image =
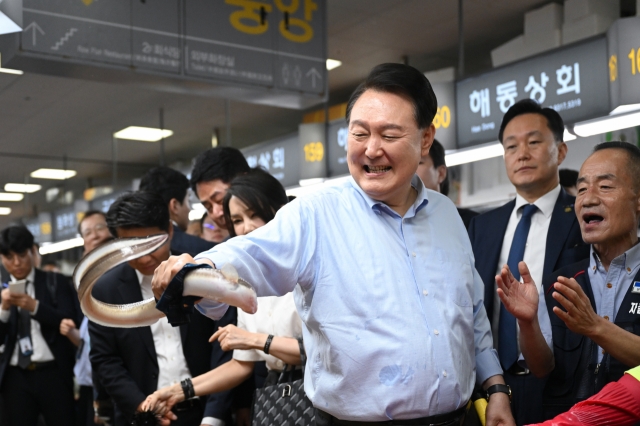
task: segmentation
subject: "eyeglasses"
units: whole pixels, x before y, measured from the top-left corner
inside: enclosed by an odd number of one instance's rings
[[[93,233],[97,233],[106,229],[107,229],[107,225],[105,224],[98,224],[94,226],[94,227],[83,230],[81,234],[81,235],[84,239]]]
[[[203,223],[203,227],[204,227],[208,229],[213,230],[217,229],[217,227],[215,225],[207,223]]]

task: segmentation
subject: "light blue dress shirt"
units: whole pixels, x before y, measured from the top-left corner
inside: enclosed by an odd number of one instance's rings
[[[79,330],[79,335],[83,342],[81,352],[76,354],[76,362],[74,368],[74,373],[77,383],[82,386],[93,386],[92,381],[92,373],[91,364],[89,359],[90,347],[90,338],[88,328],[88,321],[87,317],[84,317]]]
[[[464,226],[454,205],[448,198],[425,188],[415,175],[411,185],[418,191],[417,199],[403,217],[384,204],[368,197],[352,179],[339,186],[326,188],[316,193],[300,197],[282,208],[270,223],[246,236],[233,238],[198,256],[208,258],[220,267],[229,262],[237,268],[239,275],[254,286],[259,296],[282,295],[293,290],[298,311],[303,321],[303,336],[308,357],[305,376],[305,392],[316,407],[343,420],[375,421],[418,418],[451,412],[463,406],[470,399],[474,385],[502,372],[493,344],[489,324],[483,304],[484,284],[475,269],[471,246]],[[198,305],[201,311],[214,319],[223,314],[226,307],[205,299]]]

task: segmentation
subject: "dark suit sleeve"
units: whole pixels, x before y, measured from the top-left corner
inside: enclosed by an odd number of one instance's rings
[[[131,417],[141,402],[145,400],[146,396],[130,375],[124,365],[122,357],[118,350],[118,345],[115,336],[115,332],[113,328],[103,326],[90,322],[89,326],[91,346],[90,357],[92,368],[100,378],[100,382],[119,408],[127,418]]]
[[[67,278],[59,274],[56,274],[56,306],[54,306],[48,300],[50,296],[47,288],[45,293],[41,295],[42,299],[38,301],[38,308],[36,314],[32,316],[36,320],[44,327],[49,327],[59,331],[60,322],[65,318],[70,318],[76,320],[78,318],[74,297],[77,302],[77,296],[73,290]],[[43,273],[44,277],[39,279],[43,279],[46,281],[42,284],[46,285],[47,275]]]
[[[229,415],[233,401],[233,389],[216,393],[209,395],[205,409],[204,417],[213,417],[217,419],[226,420]],[[213,344],[211,355],[211,369],[214,369],[232,359],[233,351],[223,351],[220,346],[219,342],[215,341]],[[237,323],[237,308],[231,306],[222,318],[217,321],[217,327],[224,327],[227,325]]]

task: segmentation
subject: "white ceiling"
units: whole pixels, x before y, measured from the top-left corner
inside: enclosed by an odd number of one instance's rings
[[[130,125],[157,127],[159,123],[159,108],[164,108],[164,126],[174,131],[174,135],[166,140],[166,162],[189,164],[194,155],[209,147],[213,127],[219,128],[223,143],[225,138],[225,100],[217,98],[161,92],[117,83],[104,83],[27,73],[22,76],[0,75],[0,189],[6,182],[23,182],[30,172],[41,167],[63,167],[62,156],[68,156],[67,166],[78,171],[78,176],[63,184],[79,194],[90,184],[99,185],[112,183],[112,133]],[[328,0],[328,56],[342,61],[343,65],[329,73],[330,105],[343,102],[374,65],[384,62],[401,62],[405,56],[409,63],[424,71],[456,65],[458,52],[458,2],[453,0]],[[548,2],[543,0],[465,0],[465,67],[468,75],[490,68],[490,50],[522,32],[524,13]],[[231,145],[243,147],[295,131],[306,112],[237,102],[230,102]],[[159,162],[159,144],[121,140],[118,144],[119,183],[125,185]],[[60,206],[46,204],[43,190],[22,203],[0,203],[13,209],[12,216],[0,219],[0,226],[4,226],[11,220],[40,211],[52,210]],[[40,180],[46,189],[60,183]],[[41,156],[37,159],[16,157],[16,155]]]

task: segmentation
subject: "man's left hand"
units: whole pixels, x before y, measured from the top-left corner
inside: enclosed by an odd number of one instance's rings
[[[36,300],[24,292],[23,294],[10,294],[10,303],[13,305],[26,310],[30,312],[34,312],[36,308]]]
[[[515,426],[515,422],[512,415],[509,396],[506,393],[497,393],[491,394],[486,411],[486,426]]]
[[[564,322],[570,330],[576,333],[587,336],[592,336],[596,331],[602,318],[595,313],[588,297],[574,278],[559,277],[558,280],[554,285],[555,290],[552,296],[556,300],[561,304],[564,310],[557,307],[553,308],[554,313]]]

